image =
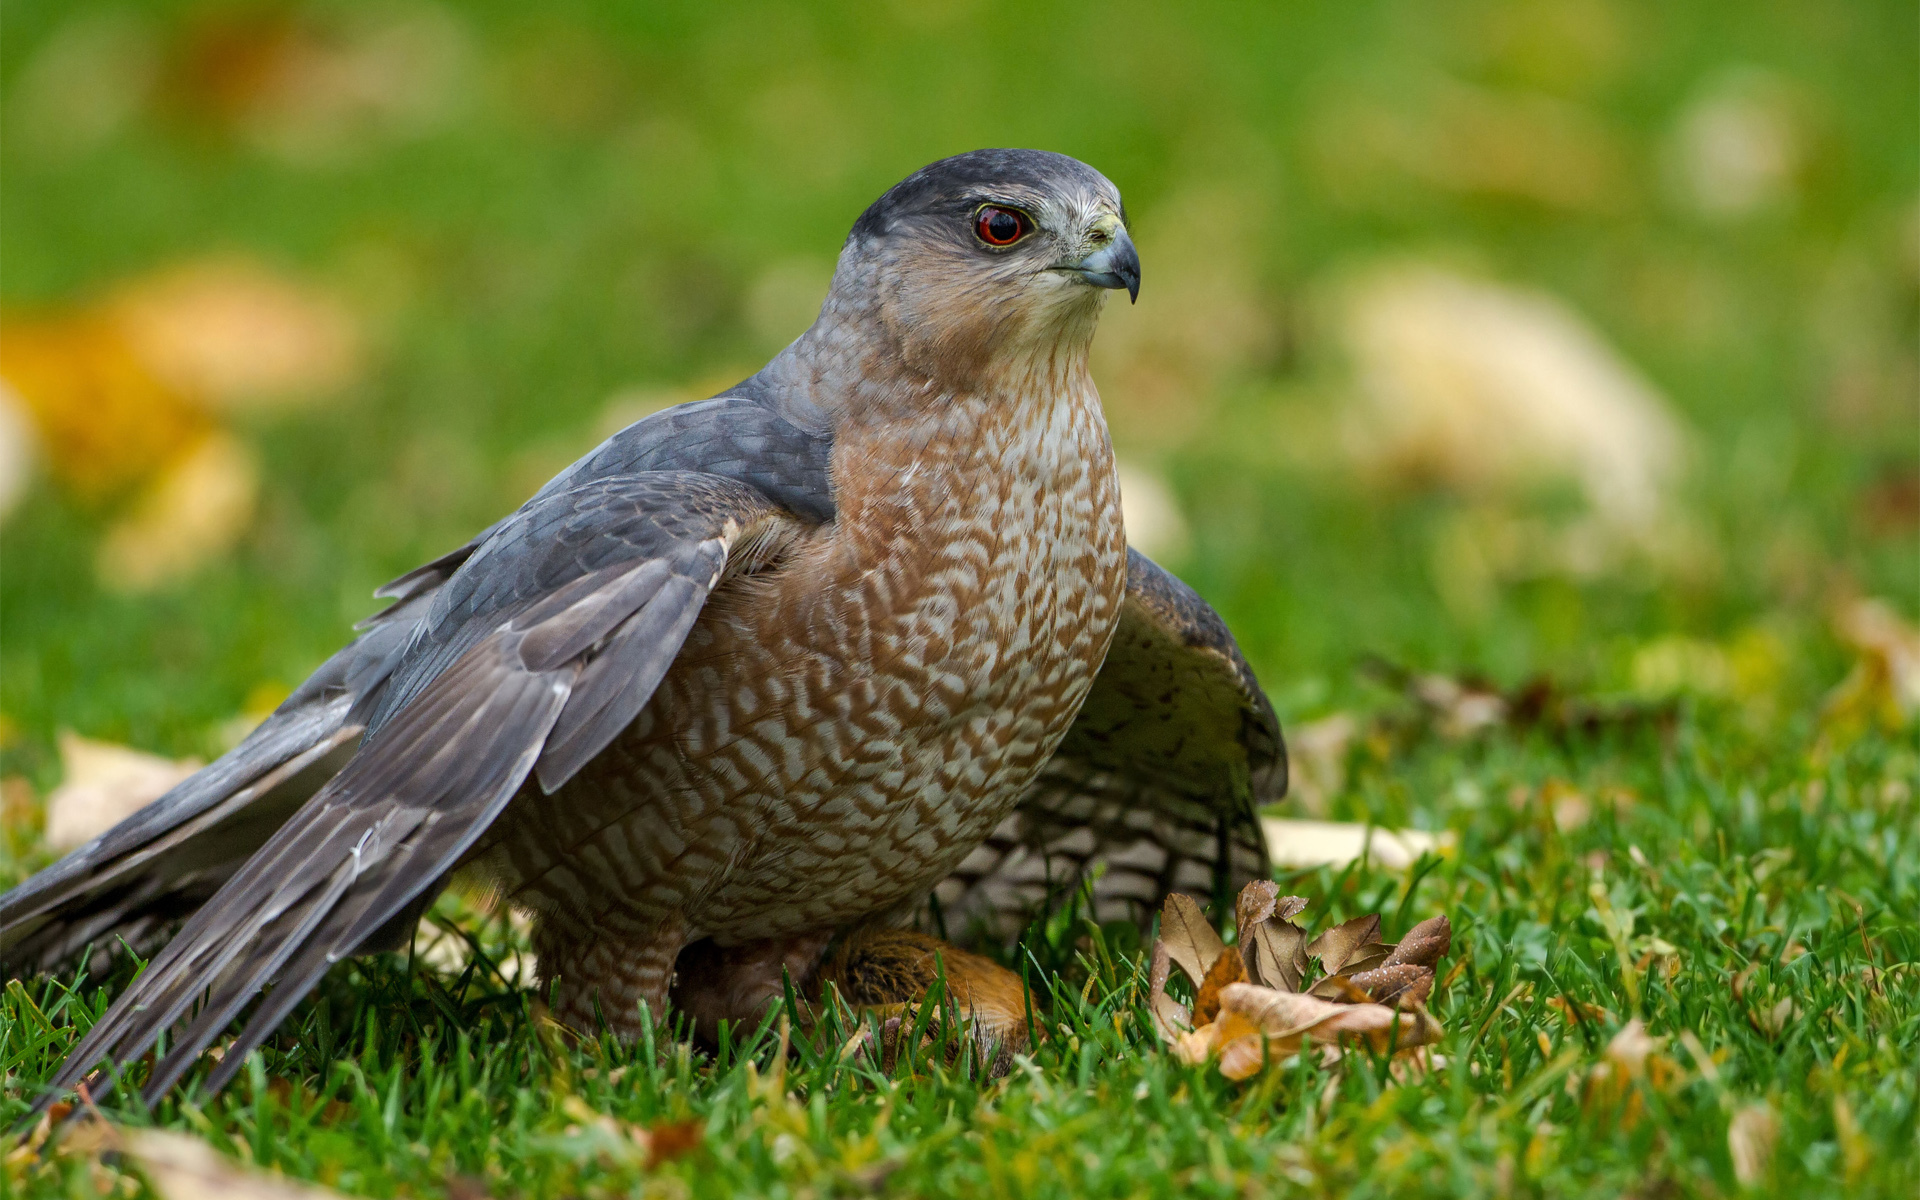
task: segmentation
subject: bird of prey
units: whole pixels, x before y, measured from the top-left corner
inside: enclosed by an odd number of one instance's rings
[[[473,540],[382,588],[391,602],[234,751],[0,899],[0,962],[11,974],[49,969],[106,944],[155,948],[151,960],[65,1060],[49,1098],[99,1067],[135,1061],[173,1030],[144,1087],[152,1102],[264,992],[206,1086],[216,1090],[340,958],[401,946],[456,870],[529,915],[543,990],[566,1025],[636,1037],[647,1012],[683,1011],[700,1028],[761,1015],[791,980],[875,1006],[917,1000],[938,963],[977,1022],[1004,1031],[1019,1019],[1021,984],[1001,967],[907,928],[932,917],[955,937],[1008,938],[1052,896],[1086,885],[1098,919],[1146,918],[1172,889],[1226,895],[1268,868],[1255,808],[1285,791],[1285,756],[1274,712],[1221,620],[1193,591],[1127,546],[1108,432],[1087,362],[1097,319],[1111,288],[1137,295],[1141,269],[1117,188],[1091,167],[1053,152],[984,149],[935,162],[892,187],[853,224],[817,322],[755,375],[712,398],[659,411],[615,434]]]

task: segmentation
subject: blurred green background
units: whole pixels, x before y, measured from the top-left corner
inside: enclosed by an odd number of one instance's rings
[[[1291,728],[1382,702],[1367,657],[1512,687],[1538,675],[1599,698],[1723,707],[1754,734],[1804,745],[1857,661],[1887,677],[1872,706],[1912,712],[1912,618],[1920,598],[1920,419],[1915,354],[1920,298],[1920,77],[1911,4],[1534,2],[733,4],[103,4],[10,0],[0,17],[0,296],[11,449],[0,563],[0,697],[6,774],[38,792],[58,782],[57,731],[208,757],[344,639],[378,583],[462,541],[626,419],[741,378],[806,326],[850,221],[885,187],[930,159],[984,145],[1044,146],[1090,161],[1123,189],[1146,269],[1139,306],[1109,308],[1095,359],[1141,540],[1223,610]],[[239,372],[229,387],[166,367],[167,346]],[[212,317],[168,305],[179,278],[200,279]],[[224,449],[193,483],[176,474],[211,437]],[[1434,797],[1390,817],[1444,824]],[[1309,788],[1301,805],[1356,804]]]

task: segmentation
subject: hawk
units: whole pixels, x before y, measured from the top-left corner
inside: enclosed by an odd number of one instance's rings
[[[98,1065],[132,1062],[174,1031],[144,1090],[155,1100],[262,994],[207,1086],[216,1090],[340,958],[401,946],[455,871],[530,915],[540,976],[560,1021],[629,1036],[671,1004],[701,1027],[760,1016],[789,979],[873,1006],[917,1000],[938,963],[978,1024],[1009,1036],[1022,1010],[1020,982],[990,961],[909,930],[918,920],[972,939],[1010,937],[1053,896],[1086,885],[1098,919],[1146,918],[1172,889],[1224,894],[1268,870],[1256,809],[1285,791],[1285,755],[1273,710],[1220,618],[1190,589],[1126,545],[1110,441],[1087,358],[1108,291],[1137,292],[1141,271],[1118,190],[1090,166],[1052,152],[987,149],[934,162],[888,190],[851,228],[818,320],[758,373],[715,397],[659,411],[614,435],[470,542],[382,588],[390,603],[237,748],[126,821],[0,898],[0,961],[12,972],[50,969],[97,945],[158,946],[149,964],[70,1053],[48,1096],[68,1090]]]

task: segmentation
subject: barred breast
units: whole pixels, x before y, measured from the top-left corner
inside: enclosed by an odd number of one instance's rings
[[[723,583],[652,700],[624,736],[552,797],[527,789],[489,835],[479,863],[515,902],[600,939],[737,942],[830,930],[915,904],[1000,822],[1066,733],[1108,649],[1125,588],[1125,545],[1108,436],[1091,383],[1080,373],[1048,396],[954,399],[921,422],[841,435],[834,450],[836,517],[771,570]]]

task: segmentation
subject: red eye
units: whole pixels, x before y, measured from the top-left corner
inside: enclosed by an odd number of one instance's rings
[[[982,241],[993,246],[1010,246],[1032,231],[1032,223],[1026,215],[1016,210],[989,205],[981,208],[976,215],[975,232]]]

